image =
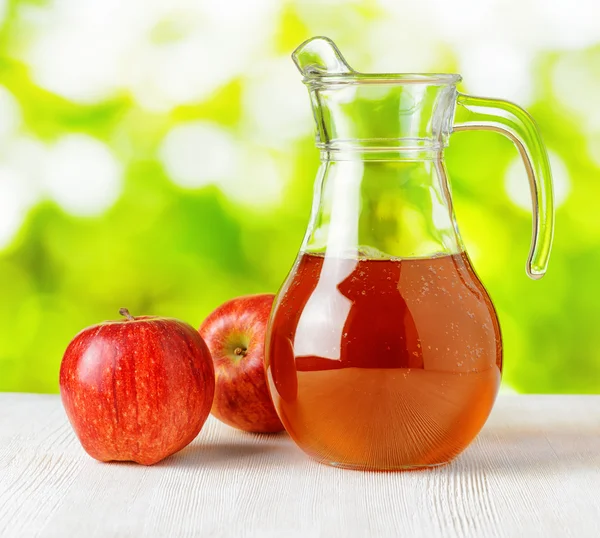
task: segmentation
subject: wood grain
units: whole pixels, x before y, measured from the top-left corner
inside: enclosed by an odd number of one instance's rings
[[[334,469],[309,460],[285,435],[250,435],[233,430],[211,418],[192,445],[162,463],[148,468],[132,464],[101,464],[86,456],[71,430],[57,396],[0,393],[0,537],[174,537],[198,536],[217,537],[396,537],[400,536],[433,537],[600,537],[600,396],[501,396],[485,428],[470,448],[451,465],[436,470],[407,473],[366,473]]]

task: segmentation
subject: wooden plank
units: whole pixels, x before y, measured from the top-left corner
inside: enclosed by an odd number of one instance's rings
[[[600,396],[501,396],[487,425],[473,444],[453,465],[428,471],[407,473],[367,473],[335,469],[310,461],[285,435],[267,436],[241,433],[210,419],[196,441],[185,450],[150,469],[133,464],[101,464],[85,455],[69,426],[57,396],[0,393],[0,534],[3,538],[28,536],[61,537],[151,536],[278,537],[382,537],[413,536],[433,537],[598,536],[600,523]]]

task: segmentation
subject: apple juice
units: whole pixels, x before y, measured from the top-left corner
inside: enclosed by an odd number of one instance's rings
[[[399,259],[347,258],[304,253],[298,259],[276,301],[267,338],[267,375],[274,403],[289,434],[304,451],[320,461],[349,468],[389,470],[439,465],[449,461],[463,450],[479,432],[491,411],[500,383],[502,363],[502,352],[499,325],[493,305],[464,253],[427,258]]]

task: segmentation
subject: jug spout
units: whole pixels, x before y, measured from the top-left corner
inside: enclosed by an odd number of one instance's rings
[[[303,81],[310,93],[316,127],[317,146],[328,151],[346,150],[375,151],[379,152],[390,150],[439,151],[445,144],[449,134],[456,97],[456,84],[460,78],[456,75],[434,74],[430,75],[394,73],[380,74],[362,73],[350,67],[332,40],[323,36],[312,38],[304,42],[293,52],[292,57],[299,70],[304,76]]]
[[[296,48],[292,55],[293,60],[301,73],[306,78],[318,76],[339,75],[354,73],[355,71],[350,67],[333,41],[327,37],[321,36],[308,39]]]

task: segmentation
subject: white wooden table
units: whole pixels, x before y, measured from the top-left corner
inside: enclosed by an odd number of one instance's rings
[[[175,537],[194,536],[225,537],[416,537],[458,536],[523,537],[600,537],[600,396],[501,396],[487,425],[472,446],[453,464],[436,470],[407,473],[368,473],[335,469],[314,462],[297,449],[286,435],[262,436],[241,433],[210,419],[192,446],[152,468],[129,464],[101,464],[84,454],[68,423],[57,395],[0,394],[0,537]]]

